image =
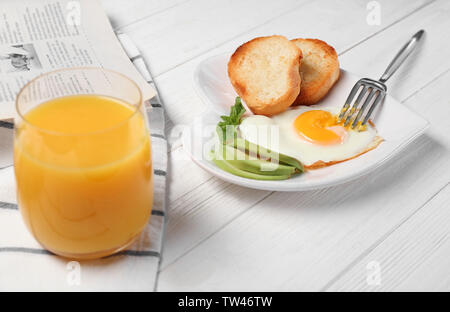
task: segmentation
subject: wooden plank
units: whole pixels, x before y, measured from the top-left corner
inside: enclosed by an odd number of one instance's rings
[[[330,285],[326,290],[333,291],[450,291],[450,268],[449,264],[450,250],[450,212],[449,208],[450,196],[450,185],[448,184],[423,207],[402,224],[389,236],[361,258],[359,262],[353,266]]]
[[[255,37],[276,33],[285,35],[291,38],[302,36],[307,37],[320,38],[329,42],[340,52],[346,51],[360,42],[378,33],[395,22],[408,16],[407,21],[410,28],[404,27],[397,28],[397,33],[394,40],[407,40],[413,29],[418,28],[417,24],[412,26],[416,21],[416,15],[420,19],[423,15],[417,15],[421,10],[414,14],[412,13],[421,8],[427,12],[425,16],[435,16],[434,11],[438,10],[441,4],[429,4],[424,1],[381,1],[383,21],[380,26],[369,25],[365,22],[366,12],[365,4],[359,1],[346,3],[352,8],[340,12],[335,1],[313,1],[279,18],[260,26],[230,40],[200,56],[179,66],[155,78],[166,108],[167,118],[167,129],[170,131],[174,125],[190,123],[195,116],[206,110],[205,104],[200,101],[193,88],[185,87],[179,87],[192,81],[193,72],[198,64],[207,57],[234,50],[241,44]],[[374,52],[359,56],[359,71],[351,65],[350,69],[359,73],[364,74],[365,63],[372,59]],[[412,88],[423,85],[423,81],[430,77],[426,75],[421,75],[423,80],[411,79]],[[159,55],[147,55],[147,60],[153,69],[152,60],[159,60]],[[445,51],[433,45],[433,54],[445,55]],[[429,32],[434,34],[439,24],[436,20],[433,27],[429,27]],[[342,55],[343,69],[351,62]],[[384,58],[377,64],[380,71],[384,66]],[[392,58],[396,51],[394,50],[386,56]],[[331,17],[338,11],[340,18]],[[316,23],[319,16],[322,23]],[[145,48],[145,39],[142,49],[149,50]],[[378,36],[383,38],[382,33]]]
[[[395,98],[401,99],[417,90],[445,72],[450,68],[450,63],[448,56],[450,49],[450,33],[446,30],[450,29],[450,1],[437,1],[383,32],[375,36],[366,44],[361,44],[343,54],[340,58],[341,66],[350,71],[366,77],[379,78],[397,52],[410,38],[416,32],[422,28],[426,31],[421,45],[413,55],[411,55],[387,83],[389,93]]]
[[[277,17],[287,13],[293,9],[302,5],[308,0],[291,0],[267,1],[262,5],[260,0],[230,0],[226,1],[216,0],[197,0],[183,3],[159,14],[152,15],[149,19],[144,19],[139,22],[120,29],[127,33],[136,42],[142,53],[150,65],[152,73],[156,76],[183,63],[188,60],[205,52],[259,25],[264,24]]]
[[[127,0],[101,0],[102,5],[110,20],[113,27],[117,29],[134,23],[135,22],[145,19],[150,20],[153,15],[172,8],[188,0],[166,0],[162,1],[158,0],[135,0],[131,1]]]
[[[169,210],[169,216],[165,231],[164,263],[170,262],[186,253],[199,242],[199,240],[204,239],[224,226],[231,222],[251,206],[265,198],[269,194],[263,191],[248,189],[233,185],[216,178],[211,178],[205,183],[199,185],[194,192],[189,192],[178,199],[170,203]],[[212,201],[208,200],[208,196],[215,199]],[[215,207],[213,203],[221,202]],[[192,175],[186,175],[188,178]]]
[[[450,76],[448,72],[409,98],[406,104],[426,117],[431,122],[432,128],[381,170],[361,179],[339,186],[322,190],[298,193],[285,193],[275,192],[265,199],[221,226],[219,231],[204,237],[193,237],[197,245],[187,247],[166,244],[165,250],[179,248],[182,256],[174,259],[171,263],[165,261],[160,275],[159,290],[317,290],[324,289],[330,280],[355,261],[365,251],[409,218],[441,188],[447,183],[450,175],[450,142],[446,134],[450,131],[450,125],[447,121],[450,111],[447,98],[441,96],[447,92]],[[225,197],[221,193],[218,201],[214,195],[203,202],[202,206],[219,211],[227,208]],[[189,221],[191,226],[197,226],[194,217]],[[423,103],[433,103],[432,107]],[[230,192],[229,198],[236,196]]]
[[[446,289],[450,289],[448,281],[441,273],[448,269],[448,243],[443,244],[437,252],[428,259],[424,253],[426,253],[426,243],[422,243],[409,250],[401,250],[402,254],[393,253],[389,259],[389,253],[384,254],[383,262],[389,262],[390,266],[398,268],[398,273],[402,274],[406,272],[400,268],[406,260],[411,262],[405,264],[406,271],[406,265],[410,265],[416,258],[405,259],[403,252],[417,253],[425,259],[423,264],[419,263],[420,267],[414,267],[415,272],[410,272],[410,276],[395,276],[395,271],[391,268],[389,272],[382,275],[384,281],[380,287],[377,285],[365,285],[363,289],[372,290],[427,290],[435,289],[436,291]],[[440,106],[434,103],[445,102],[445,97],[441,96],[446,93],[450,81],[450,72],[447,72],[437,79],[433,80],[430,85],[419,91],[410,98],[407,102],[412,109],[419,112],[432,123],[431,129],[427,132],[432,140],[437,144],[441,146],[439,154],[441,158],[449,158],[450,150],[450,140],[447,134],[447,130],[441,130],[442,125],[446,122],[442,120],[435,120],[432,115],[441,114],[444,116],[450,116],[450,109],[448,105]],[[355,273],[369,256],[368,255],[355,264],[355,268],[351,268],[348,272],[345,270],[335,277],[335,281],[331,282],[329,286],[329,290],[337,290],[363,288],[363,284],[357,278]],[[429,207],[431,205],[437,209],[443,197],[447,196],[450,187],[446,186],[442,193],[436,195],[437,199],[433,199],[433,203],[428,203],[423,209],[430,212],[430,217],[434,218],[434,209]],[[447,182],[450,180],[448,173],[448,164],[438,164],[435,166],[442,166],[443,171],[437,173],[443,175]],[[390,248],[388,243],[383,243],[379,246],[375,246],[375,251],[371,251],[370,256],[375,252],[380,253],[384,253],[385,248]],[[423,222],[422,217],[427,212],[421,212],[409,222],[418,223]],[[386,240],[393,243],[396,235],[401,235],[404,230],[399,229],[400,234],[394,233],[394,238],[387,238]],[[434,88],[435,92],[427,92],[429,88]],[[413,236],[409,239],[413,242],[417,241]],[[442,256],[447,262],[441,262]],[[396,278],[400,279],[396,285],[395,282]],[[437,278],[440,274],[442,279]],[[427,223],[425,227],[431,226]],[[442,229],[437,228],[438,231]]]
[[[170,190],[169,194],[170,206],[177,201],[183,203],[185,209],[191,209],[192,205],[197,205],[199,199],[197,199],[193,202],[183,197],[183,194],[193,193],[197,193],[198,198],[208,198],[210,194],[201,190],[197,192],[196,188],[203,183],[212,178],[193,163],[183,151],[177,150],[170,153],[171,165],[169,179]],[[197,60],[187,63],[168,73],[161,76],[163,80],[159,80],[160,89],[170,91],[167,93],[162,93],[169,115],[172,117],[180,112],[179,117],[176,118],[177,122],[183,122],[187,116],[191,115],[198,111],[195,103],[199,103],[199,100],[191,88],[175,88],[179,84],[173,83],[179,79],[183,80],[188,78],[192,73],[193,68],[196,64]],[[168,229],[166,237],[166,246],[164,259],[163,261],[164,265],[173,261],[207,236],[195,236],[195,235],[184,237],[182,241],[177,240],[179,231],[172,233],[170,222],[176,222],[177,214],[169,219]],[[339,36],[335,35],[336,46],[338,50],[344,49],[353,43],[349,40],[350,35],[346,36]],[[358,25],[349,23],[347,32],[357,29],[357,35],[354,37],[353,42],[359,42],[361,38],[365,38],[371,34],[368,32],[360,33]],[[208,226],[211,232],[220,227],[230,220],[219,217],[202,227]],[[226,200],[222,202],[212,201],[208,202],[210,203],[202,208],[207,209],[208,205],[215,208],[209,208],[219,212],[225,206]],[[331,31],[336,28],[333,19],[328,19],[328,26]],[[320,6],[314,10],[312,6],[309,11],[311,15],[319,14]],[[256,201],[266,196],[269,192],[259,192]],[[294,25],[295,20],[288,19],[284,15],[283,20],[287,21],[288,25]],[[386,24],[389,20],[389,15],[385,7],[384,20]],[[187,222],[190,224],[195,223],[195,215],[188,217],[194,219]],[[276,28],[280,30],[283,26],[280,23]],[[398,10],[394,14],[398,18]],[[228,44],[222,48],[227,50]],[[175,174],[183,171],[183,175]],[[229,197],[235,196],[230,192]],[[323,34],[327,33],[324,27]],[[303,18],[297,18],[301,22]],[[294,12],[300,15],[301,12]],[[234,47],[238,43],[234,42]],[[393,23],[394,19],[389,21]],[[404,97],[409,96],[406,93]],[[214,51],[210,53],[218,53]],[[192,199],[194,195],[190,195]],[[404,14],[411,12],[407,11]],[[185,245],[186,242],[190,243]]]

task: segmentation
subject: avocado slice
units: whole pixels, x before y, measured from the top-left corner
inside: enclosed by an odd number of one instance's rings
[[[281,164],[277,162],[272,162],[256,158],[252,159],[244,152],[229,145],[222,145],[221,147],[223,148],[222,152],[223,157],[218,160],[225,160],[231,165],[241,170],[263,175],[290,175],[295,173],[296,169],[295,167]]]
[[[283,180],[287,179],[291,176],[289,175],[269,175],[259,174],[242,170],[232,165],[229,161],[222,159],[217,159],[215,154],[214,151],[211,151],[211,157],[213,161],[217,166],[223,170],[232,174],[235,175],[246,178],[258,180]]]
[[[281,153],[273,153],[269,150],[258,145],[241,138],[236,138],[235,140],[226,143],[233,146],[238,149],[247,153],[253,153],[257,152],[258,157],[266,159],[271,159],[276,157],[281,164],[292,166],[296,168],[298,172],[304,172],[304,167],[302,163],[296,159]]]

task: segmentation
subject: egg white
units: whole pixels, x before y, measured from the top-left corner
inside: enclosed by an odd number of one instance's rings
[[[331,145],[321,145],[310,142],[301,137],[294,128],[294,120],[301,114],[306,111],[319,109],[330,112],[334,115],[340,111],[327,108],[319,108],[302,106],[292,108],[280,114],[270,117],[259,115],[255,115],[247,117],[240,123],[239,129],[242,137],[251,142],[297,159],[302,162],[305,166],[310,166],[320,161],[327,163],[341,161],[351,158],[366,151],[377,136],[377,132],[375,128],[368,124],[366,130],[360,132],[353,130],[348,131],[343,143]]]

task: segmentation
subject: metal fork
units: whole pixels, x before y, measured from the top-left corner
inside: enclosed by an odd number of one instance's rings
[[[373,111],[385,97],[387,89],[385,82],[389,79],[416,47],[418,42],[424,33],[424,30],[420,30],[404,45],[391,62],[381,77],[378,81],[370,78],[362,78],[353,87],[343,107],[340,112],[338,119],[338,123],[340,123],[344,120],[344,126],[346,126],[352,121],[351,129],[354,129],[358,124],[365,110],[369,109],[360,125],[363,126],[367,123]],[[362,88],[351,109],[349,109],[354,98],[361,88]],[[358,106],[365,97],[365,100],[361,107]],[[357,113],[356,118],[352,117]]]

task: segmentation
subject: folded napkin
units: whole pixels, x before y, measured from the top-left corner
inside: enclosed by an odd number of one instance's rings
[[[164,112],[158,95],[145,103],[148,117],[151,134],[154,175],[154,201],[152,215],[148,225],[136,242],[126,250],[115,255],[96,260],[75,262],[54,255],[42,248],[34,239],[24,225],[16,203],[15,181],[12,162],[12,145],[13,127],[11,123],[5,122],[0,122],[0,291],[155,291],[161,254],[164,226],[166,189],[167,145],[164,133]],[[152,78],[139,52],[130,39],[124,34],[116,34],[131,60],[149,84],[153,84]]]

